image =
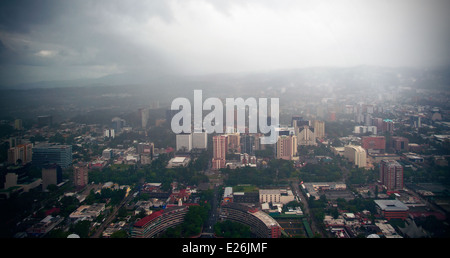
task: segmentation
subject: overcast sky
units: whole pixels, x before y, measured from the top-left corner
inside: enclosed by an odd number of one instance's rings
[[[338,66],[342,67],[360,65],[399,66],[427,66],[447,64],[450,59],[450,1],[420,0],[310,0],[306,1],[262,0],[104,0],[1,0],[0,8],[0,86],[24,82],[86,78],[93,78],[121,72],[196,74],[263,71],[318,66]]]

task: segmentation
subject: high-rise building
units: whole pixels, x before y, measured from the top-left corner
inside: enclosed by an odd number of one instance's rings
[[[255,137],[254,135],[247,134],[243,134],[241,137],[241,151],[242,153],[246,153],[252,155],[253,155],[254,151]]]
[[[287,136],[283,135],[284,136],[279,136],[276,145],[276,158],[278,159],[293,160],[293,156],[297,156],[297,138],[295,135],[291,135]]]
[[[325,125],[324,121],[315,120],[313,123],[314,130],[315,136],[315,137],[319,139],[323,139],[325,136]]]
[[[225,135],[219,135],[217,136],[213,136],[213,151],[212,168],[213,170],[217,170],[225,167],[226,158],[227,150],[227,136]]]
[[[104,132],[104,137],[109,138],[115,138],[115,130],[113,129],[105,129]]]
[[[385,119],[384,121],[383,119],[382,128],[382,132],[390,132],[388,133],[393,134],[394,126],[394,125],[393,121],[389,119]]]
[[[403,166],[396,161],[397,160],[382,160],[380,163],[380,179],[381,183],[385,186],[388,191],[396,190],[400,190],[403,189]]]
[[[227,134],[227,138],[228,150],[233,153],[240,153],[240,134],[238,133],[229,133],[231,134]]]
[[[115,133],[119,134],[125,126],[126,124],[125,120],[118,117],[114,117],[111,122],[111,128],[115,130]]]
[[[198,132],[193,132],[192,135],[192,148],[197,149],[207,149],[207,134],[206,132],[202,132],[196,133]]]
[[[141,124],[142,128],[146,128],[148,124],[150,109],[148,108],[141,108],[143,109],[139,109],[139,112],[141,120]]]
[[[62,182],[62,170],[60,166],[53,164],[55,165],[50,165],[42,167],[42,190],[46,190],[49,185],[57,185]]]
[[[186,151],[188,152],[192,150],[192,134],[182,133],[176,135],[176,151]]]
[[[20,144],[8,150],[8,163],[12,164],[16,164],[20,159],[21,164],[26,164],[32,161],[32,150],[33,148],[31,143],[26,143],[28,144]]]
[[[82,164],[75,164],[73,168],[73,178],[74,186],[79,188],[82,187],[86,186],[89,182],[88,181],[88,168],[86,165]]]
[[[56,164],[62,167],[60,168],[65,168],[69,167],[72,163],[72,145],[42,145],[33,147],[32,152],[32,161],[33,165],[40,167],[51,164]]]
[[[304,126],[299,128],[299,131],[297,135],[298,143],[298,145],[305,146],[313,146],[317,145],[316,140],[315,132],[308,126]]]
[[[344,157],[345,157],[351,161],[356,167],[361,168],[366,167],[367,163],[366,159],[367,155],[365,149],[360,146],[348,145],[344,147]]]
[[[22,130],[23,128],[23,126],[22,119],[16,119],[14,122],[14,129],[18,130]]]

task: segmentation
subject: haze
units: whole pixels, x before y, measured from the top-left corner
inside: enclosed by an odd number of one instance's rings
[[[0,86],[9,86],[28,82],[93,78],[122,73],[201,75],[215,73],[255,72],[320,66],[349,67],[358,65],[423,67],[448,65],[450,40],[450,2],[430,0],[364,1],[234,1],[192,0],[114,1],[54,1],[50,0],[32,1],[0,1]]]

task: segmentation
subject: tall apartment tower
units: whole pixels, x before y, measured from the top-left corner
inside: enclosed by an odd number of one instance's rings
[[[18,160],[22,160],[21,161],[22,164],[26,164],[32,161],[32,150],[33,146],[30,142],[26,144],[20,144],[16,146],[9,149],[7,153],[8,160],[8,163],[12,164],[16,164]]]
[[[226,156],[227,152],[227,143],[228,143],[226,135],[221,135],[217,136],[213,136],[213,151],[212,168],[213,170],[217,170],[225,167]]]
[[[403,189],[403,166],[398,163],[397,161],[393,160],[382,160],[380,163],[380,179],[381,183],[385,186],[388,191],[391,190],[398,190]]]
[[[294,156],[298,155],[297,154],[297,138],[295,135],[291,135],[287,136],[283,135],[278,137],[278,140],[276,146],[276,158],[279,159],[292,160]]]
[[[88,167],[82,164],[78,164],[73,166],[73,178],[74,186],[78,188],[84,187],[84,186],[88,185]]]

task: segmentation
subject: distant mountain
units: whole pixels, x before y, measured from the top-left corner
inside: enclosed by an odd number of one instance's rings
[[[30,83],[24,83],[6,87],[0,87],[0,90],[9,89],[22,90],[40,88],[63,88],[72,87],[137,85],[186,83],[190,84],[199,82],[206,83],[213,85],[218,82],[225,83],[235,82],[244,83],[252,83],[272,81],[307,81],[317,83],[332,82],[342,82],[364,86],[367,82],[374,83],[389,84],[394,87],[399,86],[407,86],[421,88],[448,89],[450,84],[450,66],[445,66],[433,68],[425,69],[402,67],[398,68],[371,66],[362,65],[353,67],[316,67],[297,69],[291,69],[245,73],[224,73],[203,75],[189,76],[165,74],[155,75],[150,75],[139,73],[124,73],[108,75],[100,78],[90,79],[63,80],[53,81],[42,81]]]

